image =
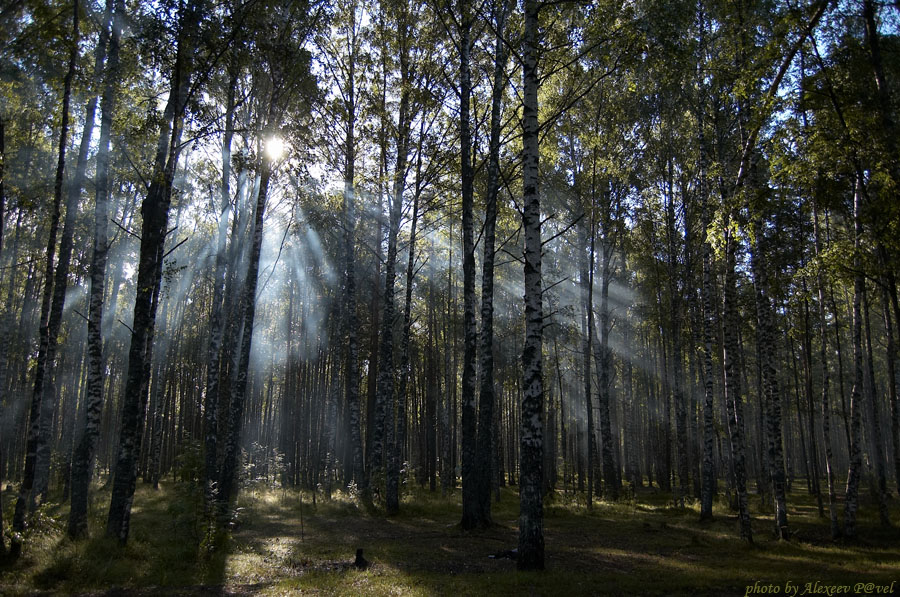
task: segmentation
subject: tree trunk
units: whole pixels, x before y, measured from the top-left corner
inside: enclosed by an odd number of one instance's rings
[[[446,497],[448,493],[455,485],[455,471],[453,467],[451,453],[451,408],[450,403],[455,391],[456,367],[455,361],[451,361],[451,317],[455,310],[455,305],[453,289],[453,222],[451,218],[448,233],[447,297],[447,306],[444,319],[443,347],[444,351],[444,395],[441,407],[441,473],[442,497]]]
[[[432,279],[428,279],[429,299],[427,304],[428,320],[428,333],[426,349],[426,370],[425,445],[426,468],[429,487],[429,491],[435,492],[437,488],[437,406],[439,391],[439,386],[437,360],[437,334],[435,285]]]
[[[837,517],[837,504],[831,434],[831,409],[829,397],[830,377],[830,369],[828,360],[827,323],[825,308],[825,292],[821,262],[817,268],[816,280],[819,314],[820,336],[820,349],[819,356],[822,367],[822,396],[823,432],[825,455],[825,464],[829,495],[829,512],[831,536],[834,541],[841,535]],[[818,215],[818,204],[815,200],[813,204],[814,228],[814,246],[817,259],[821,256],[821,245]]]
[[[764,233],[761,219],[757,216],[754,222],[754,244],[751,262],[756,293],[756,302],[758,333],[757,343],[761,350],[762,359],[760,365],[762,373],[763,390],[765,397],[766,411],[769,474],[772,483],[775,501],[775,530],[778,537],[785,540],[789,538],[787,518],[785,490],[785,473],[782,440],[781,396],[778,384],[775,357],[777,353],[774,328],[774,315],[769,294],[768,267],[765,257]]]
[[[56,365],[56,347],[61,326],[73,246],[75,223],[88,160],[88,152],[94,129],[97,100],[97,95],[93,92],[85,108],[84,125],[78,151],[74,176],[68,185],[65,216],[59,247],[59,257],[55,272],[49,322],[50,348],[48,354],[44,393],[42,404],[40,441],[36,464],[35,493],[45,496],[48,489],[51,459],[51,428],[55,414],[56,400],[55,375]],[[94,76],[96,81],[100,82],[106,55],[109,33],[109,18],[112,12],[107,7],[95,54]]]
[[[351,10],[351,54],[349,58],[346,99],[347,125],[345,144],[343,215],[345,229],[343,241],[344,277],[344,336],[346,340],[346,397],[350,430],[350,444],[353,480],[360,486],[365,486],[360,413],[358,334],[358,322],[356,297],[355,246],[356,214],[355,175],[356,142],[355,137],[356,107],[355,84],[356,54],[358,47],[355,5]]]
[[[861,429],[861,403],[863,380],[863,363],[861,299],[865,289],[864,275],[862,270],[861,247],[862,223],[860,210],[861,194],[859,187],[862,181],[857,181],[857,187],[854,197],[854,248],[853,267],[856,272],[854,280],[853,315],[852,329],[854,382],[851,390],[850,411],[850,461],[846,489],[844,520],[844,534],[848,537],[854,537],[856,533],[856,518],[858,506],[858,496],[862,462]]]
[[[743,411],[740,378],[737,365],[738,351],[737,326],[739,325],[736,300],[736,240],[730,231],[725,234],[725,276],[723,310],[724,362],[724,380],[727,421],[731,445],[731,455],[735,487],[737,494],[741,538],[752,543],[752,529],[747,497],[744,440],[743,434],[744,428]]]
[[[684,392],[681,318],[682,318],[682,298],[677,279],[678,265],[676,242],[675,202],[673,184],[672,161],[671,157],[668,161],[667,199],[666,204],[667,209],[668,257],[670,270],[668,273],[669,283],[672,349],[672,392],[676,416],[676,439],[677,443],[679,487],[674,493],[674,502],[679,508],[684,508],[684,499],[689,489],[689,462],[687,434],[687,415]]]
[[[388,237],[388,249],[385,265],[385,278],[379,350],[379,366],[376,390],[376,428],[380,418],[384,428],[383,441],[376,440],[373,444],[372,474],[382,469],[381,460],[385,460],[387,465],[386,482],[390,483],[391,476],[399,476],[399,464],[392,458],[395,422],[394,413],[394,360],[393,329],[396,309],[394,291],[396,269],[398,236],[401,217],[410,131],[409,46],[409,24],[401,21],[398,25],[398,36],[401,78],[400,84],[401,92],[398,120],[397,152],[391,201]],[[390,504],[386,505],[389,511],[400,504]]]
[[[88,327],[88,377],[81,435],[73,456],[71,478],[71,505],[67,531],[71,538],[76,539],[85,536],[88,530],[87,514],[89,501],[89,491],[97,442],[99,437],[103,402],[103,336],[102,331],[103,307],[108,249],[109,175],[110,140],[113,117],[116,107],[119,72],[119,39],[125,4],[120,0],[109,0],[107,12],[112,16],[108,63],[106,67],[101,105],[101,117],[95,183],[94,237],[90,276]]]
[[[706,176],[707,170],[707,154],[702,119],[699,128],[700,163],[699,186],[698,192],[701,204],[702,248],[702,308],[703,358],[702,370],[704,390],[703,411],[703,452],[700,520],[710,520],[713,516],[712,509],[714,497],[716,493],[716,478],[714,458],[715,431],[713,405],[714,399],[714,386],[712,356],[713,326],[716,313],[713,307],[712,268],[712,249],[708,232],[710,221],[708,189]]]
[[[396,514],[399,510],[400,491],[399,486],[399,470],[402,465],[402,455],[406,437],[408,390],[410,371],[409,350],[411,326],[412,290],[415,271],[415,251],[419,204],[421,192],[421,168],[425,121],[423,119],[419,137],[419,145],[417,153],[414,196],[411,217],[411,224],[407,263],[402,335],[400,345],[399,369],[397,399],[397,421],[396,444],[391,456],[395,461],[394,466],[397,470],[397,474],[390,477],[387,492],[389,513]]]
[[[891,294],[896,292],[896,285],[895,278],[887,262],[886,248],[879,242],[878,250],[880,263],[886,272],[882,280],[882,306],[884,323],[887,340],[886,345],[886,361],[888,381],[888,394],[891,416],[891,445],[895,469],[894,473],[898,491],[900,491],[900,407],[897,388],[900,381],[897,377],[898,354],[894,332],[894,323],[895,319],[891,314]]]
[[[460,22],[460,140],[462,208],[464,324],[464,350],[462,376],[461,427],[462,516],[461,525],[463,529],[471,529],[484,523],[480,516],[478,487],[479,483],[476,459],[477,426],[476,393],[476,349],[477,337],[476,316],[474,235],[473,226],[474,174],[471,157],[470,107],[471,87],[470,59],[472,19],[468,0],[461,0],[459,4]]]
[[[598,386],[598,407],[601,441],[601,451],[604,486],[603,494],[610,500],[618,500],[620,488],[617,462],[615,457],[610,405],[613,388],[610,379],[611,351],[609,347],[610,321],[609,298],[609,290],[611,275],[611,261],[614,244],[610,239],[611,234],[609,230],[604,230],[601,262],[602,274],[599,320],[600,336],[595,358],[599,375]],[[605,226],[610,227],[610,219],[607,215]]]
[[[507,62],[507,48],[503,38],[507,14],[511,10],[509,2],[502,2],[495,10],[495,49],[492,91],[487,182],[485,201],[484,244],[481,300],[480,383],[475,457],[477,476],[477,521],[480,526],[488,526],[492,523],[491,508],[491,487],[494,469],[493,462],[494,418],[494,385],[495,381],[493,353],[494,349],[493,318],[495,240],[498,196],[500,187],[500,146],[502,97],[505,86],[505,73]]]
[[[863,16],[865,23],[865,36],[869,51],[869,59],[875,80],[877,90],[880,121],[883,141],[887,150],[889,171],[895,185],[900,185],[900,155],[898,155],[896,126],[891,106],[892,100],[889,86],[885,75],[883,61],[881,53],[881,42],[876,19],[876,4],[871,0],[863,0]]]
[[[14,533],[11,543],[11,555],[15,560],[21,554],[22,544],[21,536],[25,529],[26,510],[32,513],[36,505],[34,493],[38,455],[42,444],[50,438],[41,438],[45,373],[48,360],[53,361],[56,339],[50,337],[50,310],[53,291],[53,278],[57,236],[59,224],[65,166],[65,157],[68,139],[70,94],[78,56],[79,22],[79,0],[73,0],[73,35],[67,72],[64,79],[57,164],[51,213],[50,231],[47,245],[43,292],[40,312],[39,347],[33,390],[29,413],[24,472],[16,504],[12,526]]]
[[[520,512],[517,568],[521,570],[544,569],[544,556],[542,480],[543,431],[542,413],[543,409],[542,341],[543,323],[541,265],[541,216],[539,186],[539,168],[538,79],[537,66],[539,46],[538,31],[538,0],[524,0],[523,76],[523,228],[525,240],[524,290],[525,310],[525,338],[522,355],[523,379],[520,437]]]
[[[225,441],[223,462],[219,478],[219,500],[223,507],[229,504],[236,495],[236,482],[238,471],[243,414],[247,396],[250,356],[254,326],[260,255],[263,235],[263,224],[268,188],[272,173],[272,160],[265,155],[262,159],[259,187],[255,209],[249,260],[239,308],[239,327],[243,328],[236,372],[231,390],[228,415],[228,426]]]
[[[824,518],[824,509],[819,480],[818,446],[817,445],[814,404],[814,397],[812,373],[812,338],[810,330],[810,312],[808,299],[804,299],[803,307],[804,325],[803,346],[805,383],[807,402],[807,416],[809,424],[810,446],[811,484],[812,490],[816,497],[819,516]],[[801,285],[805,295],[808,291],[805,279]]]
[[[867,402],[870,414],[871,428],[868,434],[872,448],[871,460],[874,461],[876,488],[879,511],[879,516],[882,527],[892,527],[887,503],[888,497],[884,454],[881,430],[881,414],[875,386],[874,357],[872,346],[868,293],[864,286],[863,291],[862,304],[865,332],[866,354],[868,381],[865,385]]]
[[[204,437],[205,457],[204,461],[205,499],[209,508],[215,502],[218,489],[218,454],[220,447],[218,443],[219,416],[218,407],[220,400],[221,352],[225,322],[226,258],[226,242],[231,200],[230,184],[235,102],[238,72],[236,65],[237,58],[232,54],[228,69],[229,79],[225,111],[225,124],[221,149],[222,171],[217,228],[215,262],[213,281],[212,309],[206,359],[207,363],[206,388],[204,399],[204,419],[205,433]]]
[[[132,334],[129,351],[126,383],[122,401],[122,421],[115,465],[113,486],[106,531],[107,535],[125,544],[129,533],[131,508],[135,487],[138,451],[140,447],[155,323],[155,314],[162,272],[162,261],[175,168],[177,163],[181,127],[185,109],[185,98],[190,78],[189,39],[192,35],[199,16],[196,6],[191,3],[180,18],[183,23],[171,79],[171,90],[160,132],[152,181],[141,207],[143,221],[137,277],[136,295],[133,313]]]
[[[586,466],[587,488],[587,506],[590,511],[593,505],[594,483],[594,465],[593,458],[596,451],[596,445],[593,421],[593,408],[591,362],[593,351],[594,320],[593,305],[593,288],[595,249],[593,210],[590,220],[581,227],[581,236],[579,244],[581,259],[579,276],[582,282],[582,303],[584,312],[582,350],[583,354],[584,400],[587,439]],[[589,252],[586,258],[583,253],[585,246],[589,246]]]

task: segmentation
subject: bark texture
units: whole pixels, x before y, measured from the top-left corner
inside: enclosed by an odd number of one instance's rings
[[[525,239],[524,289],[525,293],[525,337],[522,355],[523,376],[520,433],[520,505],[518,555],[517,567],[521,570],[544,569],[543,492],[543,397],[542,338],[543,326],[541,260],[541,215],[539,190],[538,57],[538,1],[524,0],[523,68],[523,227]]]
[[[90,274],[88,326],[88,374],[82,431],[73,455],[71,478],[71,505],[68,526],[68,534],[72,539],[86,536],[88,529],[87,515],[89,500],[89,489],[92,477],[93,461],[100,432],[103,398],[103,352],[102,327],[108,246],[109,164],[112,121],[116,108],[119,71],[119,41],[121,25],[124,8],[122,0],[111,1],[107,4],[114,7],[112,14],[108,61],[106,65],[101,103],[101,116],[95,182],[94,237]]]
[[[57,164],[52,204],[49,236],[47,244],[43,291],[40,314],[39,345],[32,396],[29,411],[24,472],[18,495],[12,523],[14,533],[10,553],[15,560],[21,553],[22,545],[21,537],[26,525],[26,512],[32,512],[36,505],[34,494],[38,453],[41,449],[41,417],[43,409],[45,374],[48,360],[52,360],[56,341],[50,339],[50,311],[53,288],[54,261],[56,256],[56,242],[59,226],[69,124],[69,108],[71,91],[78,55],[80,0],[73,0],[73,37],[67,72],[64,78]]]

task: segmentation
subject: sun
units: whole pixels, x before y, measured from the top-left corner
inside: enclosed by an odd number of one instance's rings
[[[267,139],[264,144],[266,155],[271,161],[275,161],[279,159],[284,155],[285,149],[284,140],[277,136],[274,136]]]

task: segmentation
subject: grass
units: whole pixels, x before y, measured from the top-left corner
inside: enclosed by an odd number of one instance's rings
[[[784,595],[787,582],[803,590],[805,583],[855,588],[856,583],[873,583],[874,587],[900,586],[900,530],[879,528],[875,505],[865,500],[859,522],[859,540],[831,542],[826,519],[818,518],[814,500],[804,492],[789,495],[789,520],[793,534],[790,542],[774,540],[771,515],[758,514],[759,499],[754,496],[754,546],[738,541],[736,516],[718,502],[713,522],[699,523],[697,506],[673,509],[670,494],[640,489],[635,499],[614,503],[599,502],[589,512],[582,498],[556,493],[545,505],[546,572],[517,572],[514,561],[487,556],[516,547],[518,499],[514,489],[504,489],[494,508],[495,527],[475,533],[459,530],[460,507],[458,493],[445,499],[414,487],[407,494],[399,517],[367,512],[344,493],[313,504],[309,493],[262,489],[242,493],[238,523],[228,539],[209,550],[182,507],[172,506],[186,499],[183,488],[168,482],[158,492],[141,485],[136,496],[130,541],[124,549],[102,537],[105,508],[102,498],[92,509],[93,538],[76,544],[64,537],[65,506],[51,506],[42,510],[40,530],[31,533],[23,559],[0,568],[0,594],[67,593],[111,594],[110,587],[140,595],[238,594],[415,595],[747,595],[755,586],[774,585]],[[361,571],[351,566],[357,547],[363,548],[371,566]],[[895,499],[890,509],[895,522],[900,522],[900,506]]]

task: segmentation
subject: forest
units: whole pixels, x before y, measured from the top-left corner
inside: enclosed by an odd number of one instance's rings
[[[900,2],[874,0],[3,0],[0,17],[0,594],[526,594],[703,595],[900,593],[900,300]]]

